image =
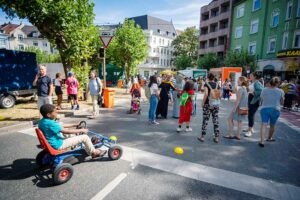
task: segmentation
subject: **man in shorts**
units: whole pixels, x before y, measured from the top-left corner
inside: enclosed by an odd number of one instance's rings
[[[38,101],[37,102],[38,108],[39,110],[41,106],[45,104],[52,104],[52,96],[54,89],[52,82],[50,77],[46,75],[47,71],[47,68],[43,65],[40,64],[38,67],[39,72],[36,76],[33,82],[33,86],[36,86],[37,88]]]

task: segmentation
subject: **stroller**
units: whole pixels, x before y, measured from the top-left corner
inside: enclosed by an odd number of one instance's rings
[[[140,87],[136,87],[131,90],[132,99],[131,102],[131,107],[129,111],[128,110],[128,114],[131,114],[136,113],[140,115],[141,113],[141,107],[140,105],[141,101],[140,103],[141,94],[139,88]]]

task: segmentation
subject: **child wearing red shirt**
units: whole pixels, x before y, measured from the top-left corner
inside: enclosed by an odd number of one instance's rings
[[[186,132],[191,132],[192,130],[192,128],[190,128],[190,119],[193,107],[193,103],[192,102],[194,94],[194,83],[191,81],[187,81],[185,84],[184,89],[181,91],[180,96],[180,110],[179,125],[177,129],[177,133],[178,132],[182,131],[182,125],[185,121],[186,125]]]

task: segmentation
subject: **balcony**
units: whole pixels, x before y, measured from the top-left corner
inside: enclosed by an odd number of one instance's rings
[[[200,24],[200,28],[207,26],[211,25],[209,24],[217,23],[222,20],[226,19],[230,19],[230,12],[224,12],[226,13],[222,13],[215,17],[209,19],[205,21],[201,21]]]
[[[208,47],[204,49],[198,49],[198,53],[199,55],[206,54],[212,52],[216,53],[217,52],[224,52],[225,50],[225,45],[219,45],[212,47]]]
[[[229,35],[229,28],[223,28],[225,29],[220,29],[215,32],[212,32],[208,34],[204,35],[200,35],[199,40],[201,41],[208,40],[212,38],[216,38],[224,35]]]

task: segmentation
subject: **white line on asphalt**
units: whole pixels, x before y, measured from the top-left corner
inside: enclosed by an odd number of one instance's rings
[[[281,122],[285,124],[291,128],[299,132],[297,133],[300,133],[300,128],[291,123],[286,119],[280,117],[279,120]]]
[[[120,185],[120,182],[126,178],[127,174],[126,173],[122,173],[119,175],[113,180],[108,184],[98,193],[90,200],[101,200],[105,198],[114,188],[118,186],[119,183]]]
[[[30,128],[28,129],[27,129],[19,131],[18,132],[26,134],[32,136],[36,136],[35,129],[36,128]]]
[[[134,166],[138,164],[146,166],[178,175],[189,178],[216,185],[235,190],[259,196],[272,199],[289,199],[293,200],[299,199],[300,193],[300,188],[292,185],[278,183],[264,179],[246,175],[221,169],[219,169],[203,165],[181,160],[136,149],[129,147],[123,147],[124,153],[122,159],[130,162]]]
[[[186,161],[181,160],[174,158],[152,153],[129,147],[122,146],[124,152],[121,158],[122,159],[130,162],[133,170],[138,164],[167,172],[189,178],[227,188],[263,197],[273,199],[298,200],[300,195],[300,187],[295,186],[288,184],[278,183],[273,181],[229,171]],[[19,132],[27,134],[35,137],[34,129],[27,129]],[[102,191],[109,186],[110,187],[114,184],[109,183]],[[118,182],[121,182],[126,177],[125,175],[120,176],[125,177]]]

